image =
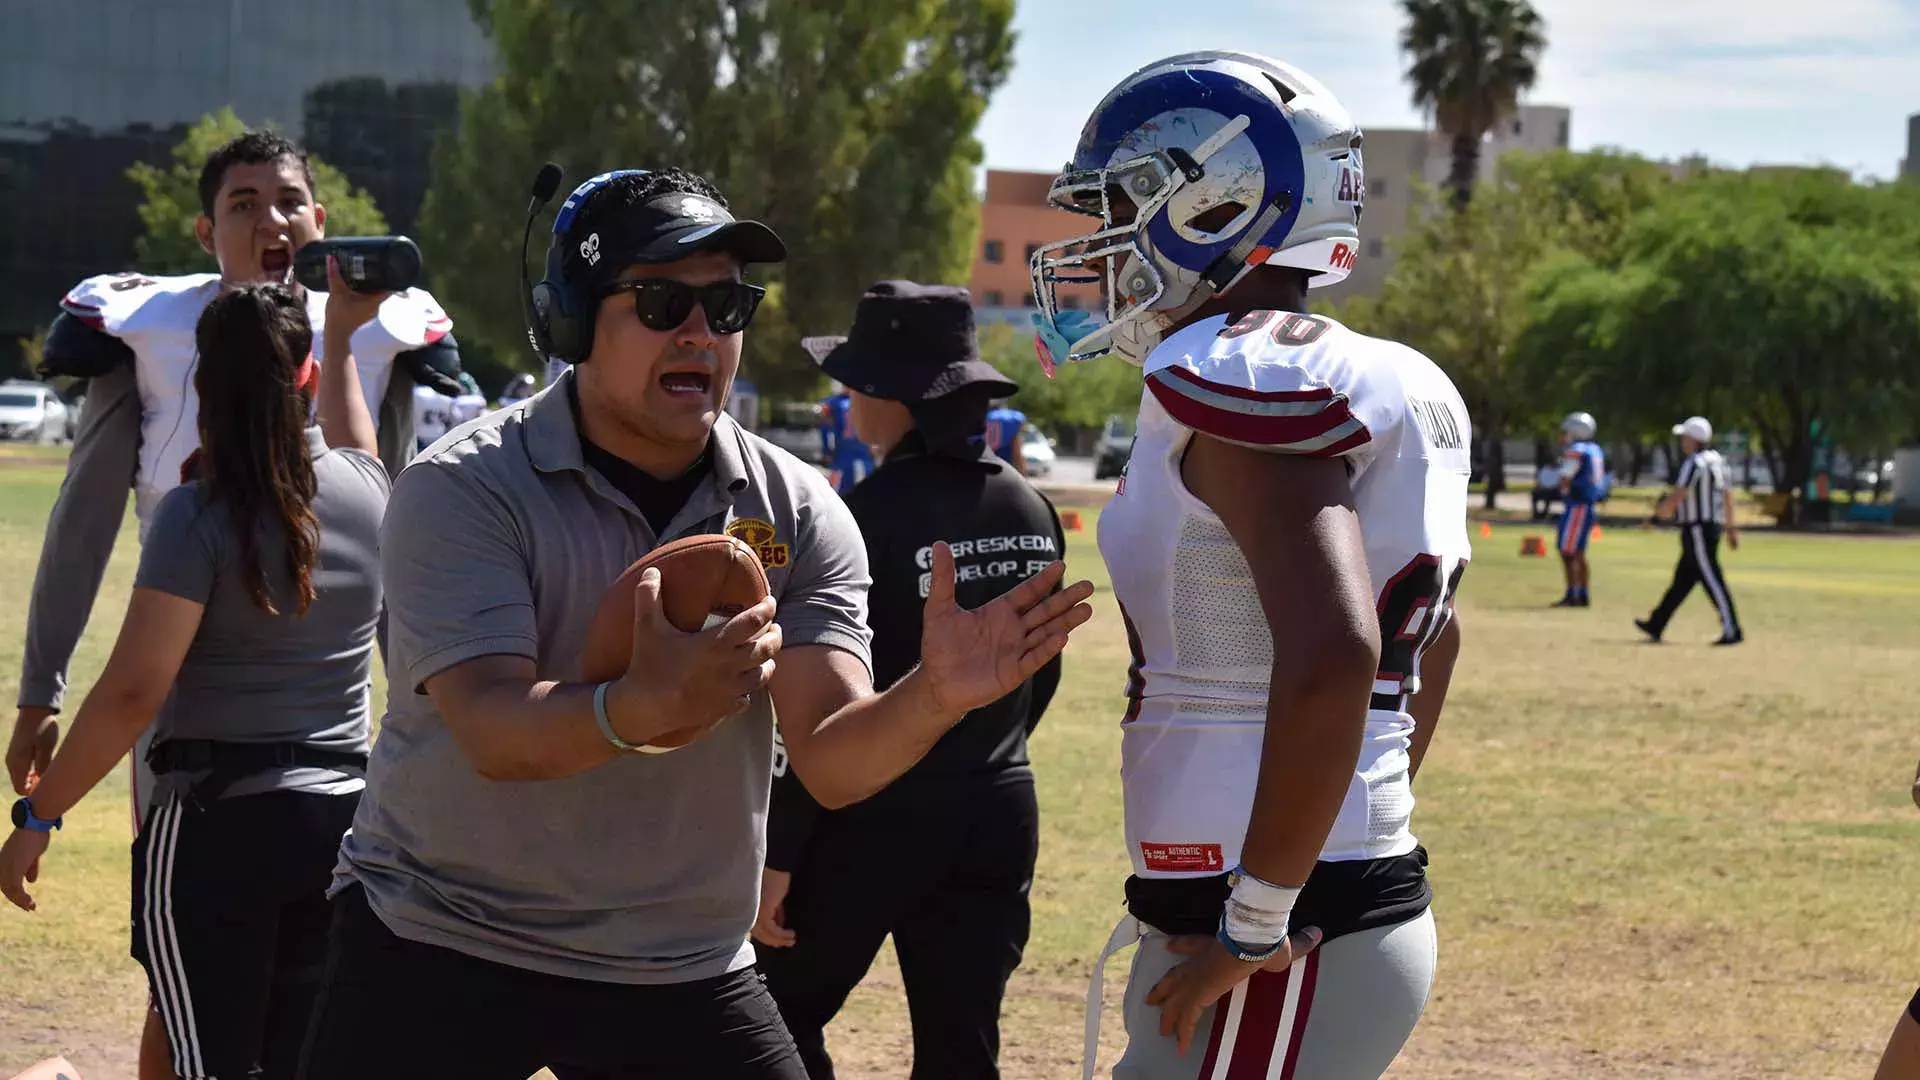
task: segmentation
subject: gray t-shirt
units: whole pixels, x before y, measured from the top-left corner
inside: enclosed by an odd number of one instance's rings
[[[732,532],[761,551],[787,647],[822,643],[869,661],[865,547],[850,514],[817,470],[720,417],[712,433],[710,474],[658,538],[630,500],[584,462],[565,376],[535,397],[464,425],[414,461],[399,479],[381,538],[389,618],[389,705],[353,829],[343,843],[337,888],[356,880],[385,924],[403,938],[534,971],[608,983],[675,983],[713,977],[753,963],[747,936],[757,905],[773,747],[773,715],[766,695],[687,748],[661,755],[628,754],[572,778],[529,782],[490,781],[475,771],[422,687],[435,674],[484,655],[530,657],[540,679],[577,683],[584,634],[607,586],[631,563],[663,541],[697,533]]]
[[[284,560],[284,535],[277,524],[263,524],[256,542],[276,616],[255,605],[242,577],[238,534],[226,504],[208,500],[200,483],[190,481],[168,492],[155,509],[134,584],[204,604],[205,611],[168,701],[156,721],[155,739],[207,739],[246,743],[295,742],[326,749],[365,752],[369,737],[371,672],[381,595],[377,538],[389,491],[389,479],[378,459],[354,449],[328,450],[317,426],[306,432],[317,484],[312,510],[319,524],[318,558],[310,577],[316,596],[304,616]],[[274,768],[233,783],[224,798],[283,789],[340,795],[361,788],[361,778],[328,768]],[[175,774],[160,777],[154,797],[166,798],[180,780],[201,774]]]

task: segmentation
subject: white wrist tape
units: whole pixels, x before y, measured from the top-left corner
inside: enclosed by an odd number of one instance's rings
[[[1302,888],[1278,886],[1264,881],[1242,870],[1237,870],[1232,877],[1233,885],[1224,909],[1223,930],[1235,942],[1251,945],[1275,943],[1287,938],[1291,912]]]

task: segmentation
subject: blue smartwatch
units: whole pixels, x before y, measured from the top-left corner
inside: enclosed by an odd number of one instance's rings
[[[57,818],[50,821],[38,817],[34,814],[29,797],[21,797],[12,806],[12,823],[15,828],[44,833],[48,833],[61,827],[63,819]]]

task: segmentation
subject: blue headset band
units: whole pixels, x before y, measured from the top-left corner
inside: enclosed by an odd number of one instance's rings
[[[556,239],[563,238],[571,226],[581,206],[593,192],[615,179],[626,176],[645,176],[651,170],[635,169],[621,169],[601,173],[582,182],[563,203],[555,218],[551,235]]]

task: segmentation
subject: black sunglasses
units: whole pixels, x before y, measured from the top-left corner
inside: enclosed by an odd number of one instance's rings
[[[697,302],[703,310],[709,326],[716,334],[727,335],[741,332],[749,325],[765,293],[764,288],[739,282],[723,281],[697,286],[666,278],[647,278],[613,284],[603,291],[603,296],[625,291],[633,293],[637,317],[649,329],[660,332],[675,330],[685,322]]]

